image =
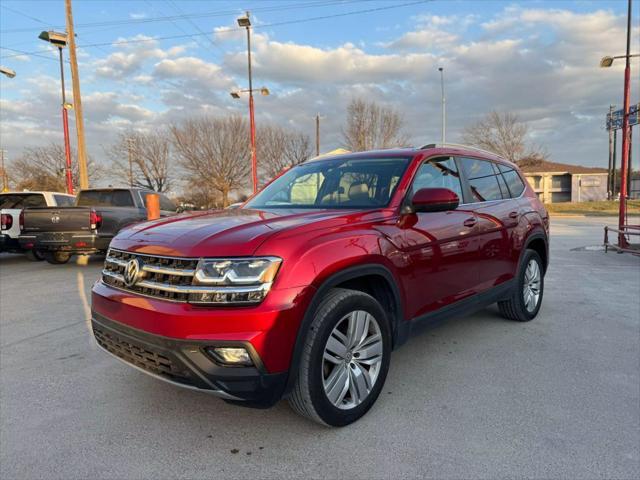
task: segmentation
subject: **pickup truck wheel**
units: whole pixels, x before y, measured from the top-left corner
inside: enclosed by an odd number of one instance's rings
[[[292,408],[298,413],[314,421],[330,426],[345,426],[359,419],[373,406],[384,384],[389,367],[391,347],[389,323],[384,310],[374,298],[363,292],[344,289],[332,289],[322,301],[317,310],[307,336],[294,388],[289,398]]]
[[[523,255],[518,271],[515,289],[508,300],[497,302],[501,315],[508,319],[525,322],[531,320],[537,316],[542,302],[544,287],[544,271],[541,258],[538,253],[533,250],[527,249]]]
[[[45,253],[45,259],[48,263],[56,265],[63,264],[67,263],[70,260],[71,256],[69,253],[56,251],[57,252],[49,252]]]
[[[40,251],[32,249],[31,250],[27,250],[25,254],[26,258],[30,261],[43,261],[45,258],[44,254]]]

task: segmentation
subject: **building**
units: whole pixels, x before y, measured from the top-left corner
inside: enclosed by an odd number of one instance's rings
[[[607,181],[608,173],[606,168],[588,167],[545,161],[521,167],[522,171],[541,201],[545,203],[572,202],[607,200]]]

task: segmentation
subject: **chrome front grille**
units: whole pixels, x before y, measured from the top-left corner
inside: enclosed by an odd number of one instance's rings
[[[200,304],[255,304],[262,300],[271,286],[269,283],[247,286],[207,286],[194,284],[194,277],[200,259],[156,256],[136,253],[113,249],[109,249],[102,274],[102,281],[108,285],[126,291],[142,295],[175,302],[186,302]],[[125,270],[130,261],[138,259],[141,271],[137,281],[129,286],[125,281]]]

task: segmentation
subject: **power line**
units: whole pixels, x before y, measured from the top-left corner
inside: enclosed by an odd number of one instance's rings
[[[35,17],[31,16],[20,11],[14,9],[5,5],[0,5],[2,8],[29,19],[35,21],[44,25],[49,25],[48,23]],[[32,28],[27,29],[32,31]]]
[[[238,9],[233,10],[222,10],[197,13],[189,13],[185,14],[134,19],[126,19],[78,24],[77,28],[89,28],[107,26],[117,26],[135,24],[142,24],[160,22],[172,22],[175,20],[185,20],[193,18],[204,18],[228,16],[238,14]],[[359,3],[371,0],[316,0],[302,3],[300,1],[293,4],[288,4],[253,8],[252,11],[257,12],[272,12],[305,8],[312,8],[328,6],[339,4]],[[23,27],[3,30],[0,33],[13,33],[33,31],[33,27]],[[46,22],[27,16],[27,17],[48,25]],[[58,25],[51,28],[64,28],[64,25]],[[16,13],[26,16],[20,12],[13,10]],[[3,4],[3,8],[7,8]]]
[[[0,47],[0,49],[16,52],[18,52],[14,55],[9,55],[9,57],[26,56],[34,56],[36,57],[43,58],[54,61],[54,62],[58,62],[58,59],[41,54],[38,53],[28,52],[22,50],[6,47]]]
[[[420,0],[416,1],[393,5],[346,12],[320,16],[256,25],[252,28],[262,28],[275,27],[293,24],[305,23],[309,22],[369,13],[401,8],[430,2],[435,0]],[[197,37],[204,35],[201,33],[186,34],[138,39],[78,45],[79,48],[88,48],[108,46],[116,46],[166,40]],[[223,29],[218,29],[216,33],[221,33],[237,31],[237,28],[227,28]],[[18,55],[5,55],[0,58],[10,58]],[[31,54],[27,52],[24,54]]]

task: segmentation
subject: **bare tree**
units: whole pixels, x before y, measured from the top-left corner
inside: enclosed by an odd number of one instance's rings
[[[134,132],[120,134],[117,142],[105,151],[113,161],[113,173],[119,181],[126,180],[132,186],[149,189],[159,192],[165,192],[171,188],[172,179],[170,166],[171,142],[167,132],[159,130],[148,133]]]
[[[474,124],[465,128],[463,132],[463,139],[464,143],[493,152],[513,162],[521,165],[538,163],[546,159],[548,155],[543,148],[527,143],[528,126],[519,120],[516,114],[508,112],[503,113],[492,111],[482,119]]]
[[[17,190],[40,190],[66,192],[66,159],[64,145],[52,143],[46,146],[25,148],[21,156],[14,160],[11,165],[12,179]],[[94,181],[102,178],[104,173],[102,169],[95,165],[94,161],[89,156],[87,165],[90,180]],[[79,176],[78,165],[76,161],[72,161],[72,173],[75,192],[79,187]],[[76,158],[75,151],[71,151],[72,160]]]
[[[246,122],[239,116],[221,118],[207,117],[196,119],[188,119],[181,124],[172,126],[171,131],[175,152],[179,156],[181,164],[187,173],[187,181],[194,185],[203,186],[220,194],[223,208],[229,205],[229,193],[245,186],[249,177],[250,155],[250,150],[248,142],[248,128]]]
[[[346,125],[343,129],[343,140],[345,147],[352,151],[359,151],[395,147],[406,145],[408,141],[407,137],[402,131],[404,121],[401,115],[394,109],[382,106],[373,101],[369,102],[359,98],[352,100],[347,109]]]
[[[262,126],[258,131],[258,136],[257,140],[258,148],[258,158],[259,166],[268,180],[279,174],[283,169],[300,164],[305,161],[312,155],[310,138],[306,135],[297,131],[288,130],[282,127],[273,125]]]

